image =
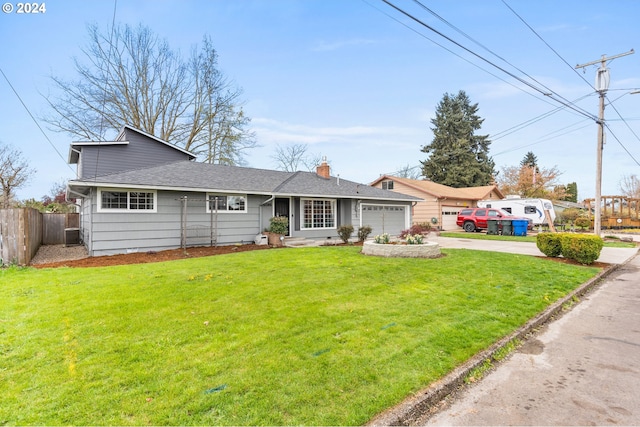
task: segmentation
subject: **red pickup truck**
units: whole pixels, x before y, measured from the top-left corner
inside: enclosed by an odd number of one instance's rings
[[[467,232],[482,231],[480,230],[488,228],[487,220],[517,220],[526,219],[524,218],[513,216],[508,212],[501,209],[491,208],[467,208],[462,210],[458,213],[456,224],[461,227]],[[529,229],[531,225],[531,222],[527,219],[529,221]]]

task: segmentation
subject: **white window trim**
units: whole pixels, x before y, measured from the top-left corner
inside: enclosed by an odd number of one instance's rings
[[[337,211],[337,199],[319,198],[300,198],[300,230],[328,230],[337,229],[338,212]],[[334,216],[334,226],[330,227],[304,227],[304,203],[306,200],[313,201],[321,201],[330,202]]]
[[[97,202],[97,212],[104,213],[157,213],[158,201],[157,190],[126,188],[102,188],[98,189]],[[128,207],[125,209],[102,208],[102,191],[109,192],[127,192],[127,203]],[[130,192],[134,192],[153,193],[153,209],[130,209],[129,205],[130,201]]]
[[[245,203],[244,210],[218,210],[217,213],[220,214],[244,214],[248,212],[248,196],[245,194],[215,193],[206,193],[206,200],[205,204],[206,212],[207,213],[215,212],[215,209],[210,209],[208,200],[210,196],[215,196],[236,197],[244,197]]]

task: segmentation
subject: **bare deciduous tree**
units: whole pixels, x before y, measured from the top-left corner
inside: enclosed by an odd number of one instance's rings
[[[294,172],[299,170],[303,167],[312,172],[316,166],[320,164],[321,158],[320,154],[311,154],[307,153],[308,147],[306,144],[293,144],[282,147],[284,146],[277,145],[275,154],[271,157],[276,161],[277,165],[276,169],[288,172]]]
[[[411,179],[415,180],[419,180],[421,176],[421,170],[420,166],[411,166],[407,164],[392,174],[397,177]]]
[[[189,60],[185,62],[178,53],[170,48],[166,40],[159,39],[148,27],[141,26],[134,28],[122,24],[103,34],[96,25],[88,26],[89,43],[83,51],[86,62],[73,58],[78,79],[72,82],[52,75],[53,86],[60,92],[56,97],[50,96],[45,97],[54,113],[44,119],[56,130],[65,132],[79,139],[99,141],[105,140],[105,133],[127,124],[164,140],[177,144],[199,156],[203,160],[214,163],[233,164],[241,163],[243,151],[255,146],[253,133],[248,130],[250,120],[242,111],[241,90],[229,82],[218,68],[217,54],[209,38],[205,36],[200,50],[194,49]]]
[[[11,208],[15,194],[15,190],[20,188],[26,184],[35,170],[29,167],[27,161],[23,158],[22,153],[18,150],[5,145],[0,145],[0,185],[2,188],[2,193],[0,196],[0,208]]]
[[[622,194],[631,198],[640,198],[640,180],[637,175],[624,175],[619,183]]]

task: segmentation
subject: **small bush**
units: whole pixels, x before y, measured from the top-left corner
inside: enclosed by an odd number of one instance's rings
[[[565,233],[561,233],[560,240],[561,238],[562,254],[565,258],[572,259],[587,265],[592,264],[600,255],[603,245],[603,241],[601,237],[592,235],[588,235]]]
[[[360,242],[364,242],[371,233],[373,228],[367,225],[364,225],[359,228],[358,233],[358,239]]]
[[[281,234],[283,235],[287,233],[289,227],[288,222],[288,218],[284,216],[279,216],[277,217],[272,217],[270,220],[270,226],[269,231],[276,234]]]
[[[400,234],[400,238],[405,238],[410,235],[425,235],[430,232],[432,228],[431,224],[427,222],[417,223],[412,225],[409,229],[403,230]]]
[[[575,219],[575,225],[581,228],[581,229],[590,228],[591,226],[591,220],[587,217],[582,216]]]
[[[344,243],[348,243],[354,231],[354,227],[351,225],[343,225],[343,226],[338,227],[337,232],[339,236]]]
[[[561,235],[560,233],[541,233],[537,235],[536,244],[539,250],[544,254],[549,257],[557,257],[562,254]]]

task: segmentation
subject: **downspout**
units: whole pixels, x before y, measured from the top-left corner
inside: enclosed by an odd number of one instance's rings
[[[262,229],[261,231],[262,223],[262,206],[274,200],[275,199],[275,195],[272,195],[272,196],[260,204],[259,215],[259,230],[258,234],[262,234]]]

